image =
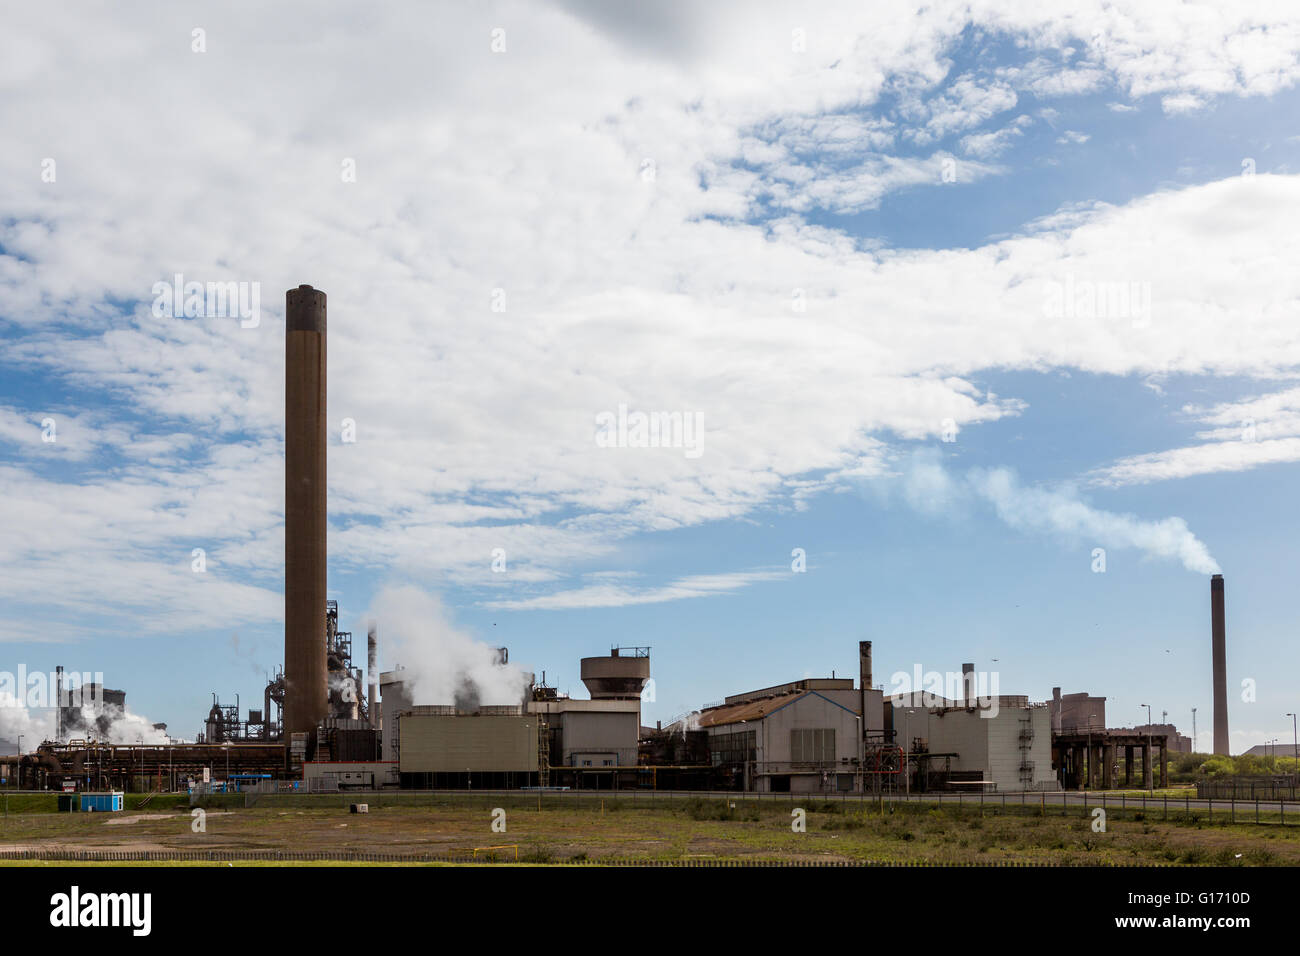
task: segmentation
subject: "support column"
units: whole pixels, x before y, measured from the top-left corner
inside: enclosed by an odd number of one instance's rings
[[[1160,747],[1160,770],[1159,774],[1160,786],[1162,789],[1168,787],[1168,775],[1167,738],[1163,738]]]
[[[1152,786],[1152,748],[1150,743],[1142,745],[1143,757],[1143,787],[1149,790]]]
[[[1126,787],[1130,787],[1132,783],[1132,779],[1134,759],[1133,745],[1125,745],[1124,749],[1125,757],[1124,783]]]
[[[1105,743],[1103,746],[1103,758],[1101,766],[1102,778],[1102,787],[1105,789],[1112,789],[1115,783],[1114,778],[1115,746],[1113,743]]]
[[[1085,789],[1087,785],[1087,769],[1085,765],[1085,759],[1087,752],[1086,745],[1082,743],[1078,743],[1072,748],[1074,755],[1076,770],[1076,789],[1081,791]]]

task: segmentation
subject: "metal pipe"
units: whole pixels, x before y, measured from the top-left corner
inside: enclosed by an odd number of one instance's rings
[[[306,284],[286,292],[285,494],[285,691],[283,707],[283,732],[287,744],[292,733],[311,733],[327,714],[326,611],[326,447],[326,295]]]

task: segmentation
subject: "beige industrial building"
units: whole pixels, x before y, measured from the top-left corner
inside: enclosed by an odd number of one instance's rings
[[[888,701],[889,719],[899,746],[906,750],[915,773],[928,774],[936,771],[942,761],[946,786],[976,790],[1018,791],[1059,789],[1052,763],[1052,719],[1048,703],[1031,703],[1026,696],[1004,695],[970,702],[950,701],[924,693],[892,695]]]
[[[505,787],[562,784],[617,786],[616,775],[632,783],[637,769],[641,711],[640,693],[649,677],[649,648],[614,648],[608,656],[582,659],[581,676],[593,699],[573,699],[530,681],[524,700],[517,705],[481,706],[465,711],[450,705],[424,706],[414,705],[403,669],[386,672],[380,676],[384,718],[381,730],[382,758],[398,766],[402,787]]]

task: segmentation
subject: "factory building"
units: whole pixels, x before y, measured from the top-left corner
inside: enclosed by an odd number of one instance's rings
[[[862,721],[856,705],[862,697],[850,679],[807,679],[729,697],[722,705],[701,711],[697,726],[706,732],[710,757],[714,767],[731,769],[739,774],[742,789],[764,792],[814,793],[859,790],[859,769],[864,759]],[[868,689],[870,701],[881,704],[881,691]]]
[[[952,702],[923,693],[893,695],[887,702],[887,711],[895,737],[908,754],[912,790],[957,789],[1001,791],[1056,790],[1057,784],[1052,762],[1052,722],[1048,703],[1031,703],[1026,696],[1009,695]]]
[[[518,705],[416,705],[405,669],[384,672],[379,678],[384,717],[381,723],[381,760],[397,765],[401,787],[448,789],[537,786],[559,786],[608,789],[639,785],[638,751],[642,690],[650,675],[649,648],[615,648],[606,656],[582,659],[581,676],[591,695],[591,700],[573,699],[531,679]],[[505,664],[504,648],[498,661]]]
[[[1106,698],[1083,693],[1069,694],[1062,696],[1060,687],[1054,687],[1051,711],[1053,732],[1067,734],[1103,730],[1106,726]]]

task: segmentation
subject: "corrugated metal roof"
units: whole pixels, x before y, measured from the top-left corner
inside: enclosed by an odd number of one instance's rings
[[[810,691],[801,691],[794,693],[753,701],[749,701],[718,707],[702,712],[699,718],[699,727],[704,728],[730,724],[762,718],[810,693]]]

